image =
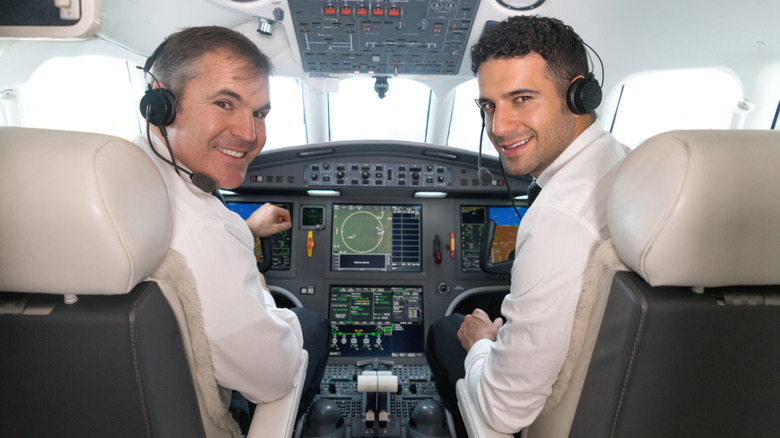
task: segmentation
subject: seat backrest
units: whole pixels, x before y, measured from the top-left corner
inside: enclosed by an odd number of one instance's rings
[[[0,205],[4,206],[0,221],[0,367],[0,420],[4,436],[132,436],[137,437],[206,436],[177,318],[156,283],[143,281],[153,273],[165,256],[170,238],[170,220],[167,194],[162,178],[149,157],[132,143],[106,135],[6,127],[0,129]]]
[[[780,171],[780,131],[675,131],[652,137],[630,154],[620,167],[609,200],[609,225],[620,259],[633,270],[615,275],[571,431],[570,437],[774,437],[780,430],[780,420],[774,411],[780,396],[780,255]]]

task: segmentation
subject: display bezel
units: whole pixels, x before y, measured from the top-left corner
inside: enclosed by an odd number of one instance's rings
[[[335,358],[354,358],[367,357],[419,359],[424,357],[424,297],[422,285],[408,285],[373,286],[365,285],[340,285],[330,285],[328,297],[328,314],[331,327],[331,333],[329,355]],[[390,306],[390,310],[376,312],[377,301],[389,296],[392,303],[383,303]],[[344,295],[353,295],[348,303],[343,303]],[[348,313],[340,316],[339,311]],[[384,329],[385,340],[381,337]],[[362,310],[369,311],[361,315]],[[352,299],[358,300],[357,305]]]
[[[331,227],[330,268],[332,272],[372,272],[395,273],[422,273],[422,204],[381,204],[333,203],[331,213]],[[349,247],[351,242],[358,242],[363,246],[359,248]],[[371,216],[367,220],[363,214]],[[349,229],[344,228],[348,223]]]

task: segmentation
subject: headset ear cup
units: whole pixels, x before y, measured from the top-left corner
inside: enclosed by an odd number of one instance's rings
[[[164,88],[160,88],[152,89],[150,86],[146,91],[140,102],[140,112],[151,124],[158,127],[171,125],[175,118],[176,111],[175,106],[175,99],[173,93]]]
[[[590,114],[600,105],[602,98],[602,91],[598,83],[591,74],[588,78],[578,78],[571,83],[567,91],[567,103],[570,110],[576,115]]]

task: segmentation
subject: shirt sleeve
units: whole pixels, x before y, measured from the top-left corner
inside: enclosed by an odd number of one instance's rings
[[[195,279],[199,295],[216,378],[220,386],[239,391],[252,402],[268,402],[280,398],[292,390],[299,366],[303,344],[301,329],[295,314],[287,309],[276,308],[269,292],[263,288],[253,253],[253,239],[247,225],[219,216],[205,216],[193,225],[190,232],[183,233],[184,238],[178,245],[184,253]]]
[[[466,377],[471,394],[478,403],[484,419],[495,430],[505,433],[513,433],[531,424],[541,411],[564,362],[569,346],[573,321],[582,282],[582,275],[590,255],[597,247],[597,236],[574,216],[550,207],[539,206],[533,214],[526,215],[519,230],[510,294],[503,300],[502,313],[507,319],[506,324],[499,330],[496,343],[485,340],[476,343],[469,352],[465,361]]]

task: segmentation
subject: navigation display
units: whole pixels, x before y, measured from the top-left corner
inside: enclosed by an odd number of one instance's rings
[[[356,204],[333,204],[331,259],[331,271],[421,272],[421,205],[378,205]]]
[[[330,286],[329,317],[331,327],[331,335],[330,356],[345,357],[424,357],[423,297],[422,288],[414,286],[392,286],[388,287],[366,286]]]
[[[461,267],[461,272],[482,272],[479,261],[480,255],[482,233],[488,220],[493,220],[496,224],[493,241],[490,249],[491,263],[497,263],[508,260],[512,251],[514,251],[517,231],[521,219],[512,207],[504,206],[461,206],[460,210],[461,220],[461,246],[462,250]],[[528,207],[517,207],[520,214],[524,215]]]

